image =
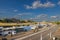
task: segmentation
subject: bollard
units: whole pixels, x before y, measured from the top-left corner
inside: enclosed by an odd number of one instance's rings
[[[50,39],[52,35],[50,31]]]
[[[40,40],[42,40],[42,33],[40,36]]]
[[[55,37],[53,37],[53,40],[55,40]]]

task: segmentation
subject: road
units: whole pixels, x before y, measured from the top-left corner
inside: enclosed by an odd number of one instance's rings
[[[41,31],[31,34],[27,36],[23,36],[25,37],[14,39],[17,40],[47,40],[53,36],[53,34],[57,29],[57,27],[53,26],[55,27],[48,27],[48,29],[45,29]]]

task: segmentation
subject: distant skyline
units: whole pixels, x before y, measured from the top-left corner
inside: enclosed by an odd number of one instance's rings
[[[15,17],[15,18],[28,19],[32,19],[33,20],[34,19],[38,21],[45,20],[60,20],[60,0],[0,0],[0,18],[7,18],[5,17],[10,18]]]

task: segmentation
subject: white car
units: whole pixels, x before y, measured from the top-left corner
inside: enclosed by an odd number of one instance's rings
[[[34,25],[30,25],[32,30],[36,29],[36,26]]]
[[[12,35],[15,35],[16,33],[16,31],[11,31]]]

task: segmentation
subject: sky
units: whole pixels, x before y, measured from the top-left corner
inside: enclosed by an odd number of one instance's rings
[[[14,17],[15,18],[26,19],[37,20],[39,21],[44,20],[60,20],[60,0],[0,0],[0,18],[13,18]]]

